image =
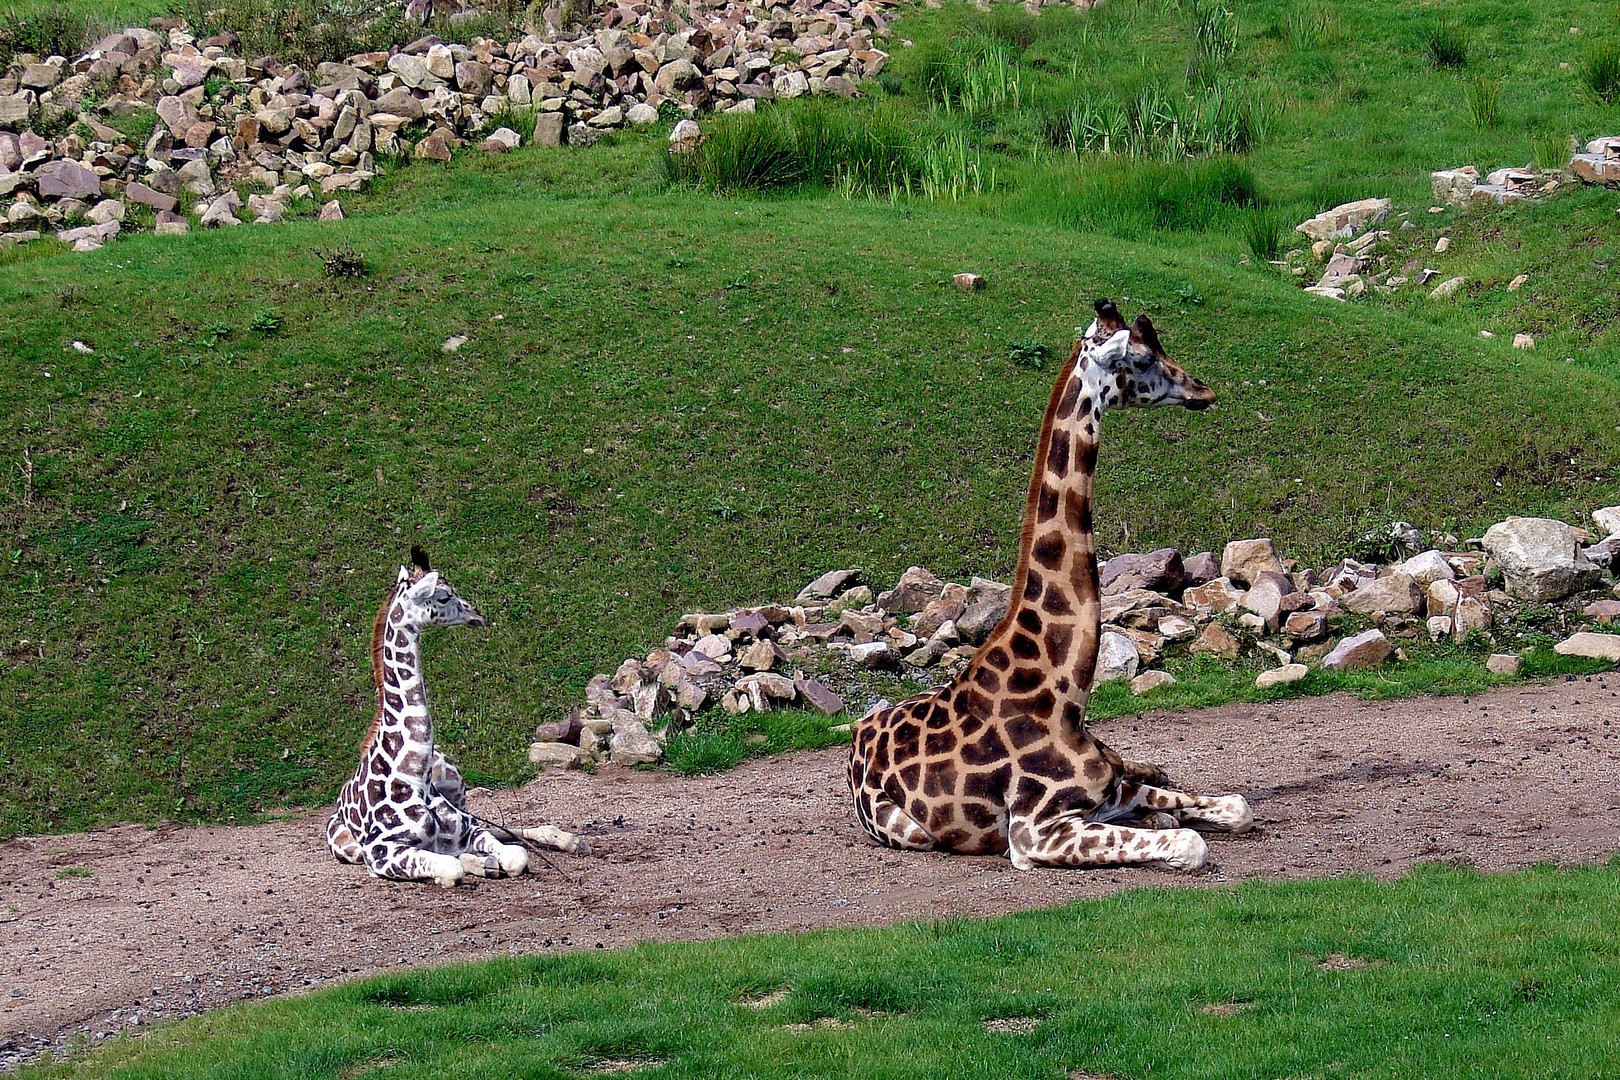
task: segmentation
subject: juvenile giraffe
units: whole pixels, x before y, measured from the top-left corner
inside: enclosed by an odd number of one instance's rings
[[[581,839],[552,827],[506,829],[483,824],[467,811],[465,785],[456,765],[436,747],[428,711],[420,654],[420,634],[429,626],[484,626],[484,617],[454,591],[438,572],[431,571],[421,548],[412,548],[412,567],[400,567],[394,590],[375,618],[371,654],[379,708],[363,747],[359,767],[343,789],[327,827],[327,843],[340,862],[365,864],[374,876],[399,880],[431,880],[448,888],[469,874],[486,877],[523,874],[529,864],[525,847],[502,840],[527,840],[567,851],[585,852]]]
[[[1045,414],[1027,499],[1018,566],[1009,611],[960,675],[950,683],[864,718],[855,726],[848,778],[860,823],[877,842],[899,848],[1007,855],[1016,868],[1161,862],[1187,871],[1204,865],[1208,847],[1195,828],[1245,832],[1252,826],[1252,813],[1242,796],[1201,797],[1152,785],[1157,769],[1125,761],[1088,732],[1084,720],[1100,639],[1100,600],[1090,504],[1101,416],[1109,408],[1181,405],[1200,411],[1216,399],[1213,391],[1167,358],[1146,315],[1129,328],[1112,302],[1097,301],[1097,315],[1056,379]],[[1194,828],[1138,828],[1110,823],[1134,820]]]

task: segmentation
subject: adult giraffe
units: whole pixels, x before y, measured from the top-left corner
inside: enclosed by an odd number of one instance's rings
[[[1158,770],[1126,761],[1090,734],[1084,722],[1100,638],[1100,603],[1091,506],[1101,415],[1110,408],[1182,405],[1199,411],[1215,401],[1215,393],[1168,358],[1145,314],[1128,328],[1113,302],[1097,301],[1095,318],[1055,381],[1045,414],[1027,499],[1016,579],[1009,611],[955,681],[864,718],[855,726],[848,779],[862,826],[879,842],[899,848],[1007,855],[1016,868],[1160,862],[1188,871],[1204,865],[1208,845],[1193,828],[1134,828],[1110,823],[1132,819],[1243,833],[1252,826],[1252,813],[1242,796],[1202,797],[1148,784]]]

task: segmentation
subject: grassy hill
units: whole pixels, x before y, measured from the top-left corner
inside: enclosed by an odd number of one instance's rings
[[[1012,131],[1040,102],[967,119],[934,106],[905,58],[882,106],[962,127],[1003,168],[1000,186],[957,200],[847,197],[822,188],[720,196],[665,181],[659,133],[580,151],[535,151],[402,169],[348,206],[349,221],[121,240],[88,256],[33,245],[0,258],[0,442],[6,449],[0,679],[0,836],[126,819],[219,818],[328,797],[348,770],[371,707],[365,652],[371,619],[409,545],[420,542],[493,625],[434,639],[428,661],[441,739],[479,779],[519,780],[531,727],[571,703],[588,676],[661,639],[681,612],[789,595],[823,569],[858,564],[883,581],[915,562],[950,576],[1009,574],[1033,439],[1052,370],[1028,359],[1064,349],[1096,296],[1154,316],[1171,353],[1223,395],[1210,413],[1122,415],[1109,423],[1099,475],[1099,534],[1108,550],[1213,547],[1234,536],[1267,534],[1300,559],[1334,558],[1360,530],[1396,517],[1469,536],[1510,511],[1580,518],[1615,498],[1620,446],[1613,282],[1600,274],[1614,248],[1613,194],[1588,190],[1505,211],[1424,214],[1430,167],[1518,162],[1552,131],[1590,136],[1616,112],[1584,102],[1556,58],[1581,52],[1567,26],[1616,29],[1602,4],[1469,5],[1474,66],[1511,76],[1507,123],[1476,130],[1439,107],[1461,76],[1421,59],[1421,30],[1403,4],[1336,10],[1331,34],[1299,48],[1269,30],[1282,5],[1239,5],[1240,43],[1227,63],[1284,95],[1274,134],[1247,156],[1256,197],[1202,222],[1075,226],[1097,172]],[[1449,231],[1452,251],[1428,260],[1477,284],[1443,305],[1416,294],[1342,305],[1305,295],[1272,268],[1242,264],[1244,215],[1262,210],[1289,221],[1335,201],[1377,193],[1397,197],[1421,227],[1396,235],[1404,258]],[[1117,4],[1102,36],[1065,12],[1016,56],[1034,84],[1097,53],[1183,79],[1190,29],[1176,4]],[[923,50],[989,32],[950,9],[902,23]],[[328,278],[321,255],[347,243],[364,256],[367,275]],[[956,270],[984,273],[990,288],[970,295],[949,285]],[[1535,352],[1513,352],[1504,339],[1527,327],[1542,336]],[[1505,278],[1528,270],[1533,285],[1508,294]]]

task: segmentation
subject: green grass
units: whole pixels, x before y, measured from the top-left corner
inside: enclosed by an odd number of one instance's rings
[[[410,544],[420,542],[493,625],[430,640],[428,664],[441,740],[477,778],[518,780],[531,725],[576,701],[586,677],[658,642],[679,613],[788,596],[826,567],[860,564],[880,582],[918,561],[955,580],[1010,574],[1031,443],[1050,375],[1011,360],[1010,343],[1065,345],[1093,295],[1123,296],[1155,316],[1173,353],[1224,395],[1210,414],[1126,414],[1110,423],[1099,478],[1099,530],[1108,549],[1170,543],[1195,551],[1239,535],[1275,534],[1290,555],[1322,562],[1386,514],[1471,534],[1509,511],[1580,515],[1606,493],[1620,456],[1615,384],[1587,371],[1441,331],[1377,308],[1326,306],[1282,282],[1173,248],[1068,234],[936,208],[839,199],[748,201],[656,192],[641,146],[565,155],[530,153],[402,174],[337,227],[246,228],[170,241],[140,236],[84,258],[34,258],[0,269],[4,415],[7,664],[0,674],[7,770],[0,830],[40,831],[121,818],[215,818],[327,797],[348,770],[371,709],[365,650],[371,615]],[[366,278],[326,279],[316,250],[348,242],[366,256]],[[991,282],[982,294],[953,289],[950,273],[971,267]],[[453,356],[438,348],[454,332],[473,339]]]
[[[840,930],[513,959],[376,978],[289,999],[230,1008],[119,1042],[62,1067],[32,1075],[144,1078],[502,1077],[573,1078],[628,1064],[645,1077],[850,1077],[1055,1078],[1070,1071],[1131,1077],[1267,1080],[1277,1077],[1429,1078],[1465,1076],[1581,1080],[1620,1073],[1620,1009],[1613,993],[1620,971],[1620,866],[1483,875],[1466,868],[1429,866],[1387,883],[1359,877],[1300,883],[1255,883],[1209,891],[1139,890],[1050,910],[983,920],[947,918],[874,930]],[[994,1021],[1021,1021],[1022,1031],[989,1030]]]
[[[370,713],[365,635],[397,561],[417,541],[494,620],[488,629],[434,639],[428,659],[441,738],[477,779],[517,782],[531,727],[575,702],[587,677],[659,642],[682,611],[784,598],[827,567],[859,564],[880,582],[919,562],[948,577],[1009,576],[1032,443],[1050,371],[1099,294],[1153,314],[1173,354],[1223,395],[1210,414],[1135,414],[1110,421],[1098,484],[1104,550],[1217,547],[1232,536],[1272,534],[1290,556],[1322,563],[1392,517],[1469,536],[1508,513],[1549,513],[1576,521],[1613,500],[1620,466],[1620,312],[1606,272],[1616,255],[1611,195],[1592,188],[1510,208],[1425,215],[1430,168],[1519,162],[1620,124],[1558,61],[1582,45],[1567,26],[1601,29],[1606,8],[1583,0],[1493,1],[1466,10],[1474,69],[1510,81],[1495,127],[1471,126],[1458,73],[1429,66],[1420,43],[1431,14],[1388,0],[1350,8],[1241,3],[1215,80],[1186,82],[1196,31],[1192,6],[1122,0],[1093,10],[915,12],[874,102],[811,104],[721,123],[706,147],[750,131],[787,132],[796,181],[757,196],[722,197],[667,182],[660,132],[566,153],[534,150],[403,169],[346,203],[348,222],[128,240],[86,257],[38,243],[0,253],[1,625],[7,626],[0,690],[0,836],[129,819],[218,819],[328,798],[346,774]],[[1435,305],[1416,287],[1339,306],[1302,295],[1284,275],[1239,261],[1298,241],[1254,228],[1376,193],[1417,212],[1381,252],[1469,278],[1457,299]],[[1074,151],[1065,134],[1084,93],[1161,102],[1238,85],[1279,107],[1250,153],[1157,161]],[[771,749],[809,737],[719,724],[681,751],[707,769],[762,733]],[[899,162],[916,186],[839,181],[841,161]],[[1240,695],[1250,674],[1189,676],[1188,699]],[[349,243],[366,258],[367,276],[328,279],[321,256]],[[1437,671],[1393,679],[1441,689],[1481,676]],[[963,269],[986,274],[988,290],[965,295],[948,284]],[[1518,329],[1537,335],[1534,353],[1508,348]],[[438,349],[452,333],[473,339],[453,356]]]

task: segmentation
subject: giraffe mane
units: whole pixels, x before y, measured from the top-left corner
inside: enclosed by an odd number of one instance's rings
[[[1019,600],[1025,591],[1037,516],[1036,510],[1056,415],[1064,392],[1068,385],[1085,343],[1077,340],[1074,344],[1070,357],[1053,383],[1039,436],[1021,525],[1019,555],[1012,592],[1007,612],[981,645],[966,671],[979,661],[1015,617]]]
[[[371,747],[383,717],[382,697],[383,669],[382,653],[384,642],[384,633],[388,613],[395,602],[399,590],[397,586],[385,602],[379,609],[374,620],[370,651],[374,688],[377,699],[377,709],[362,746],[363,753]]]

